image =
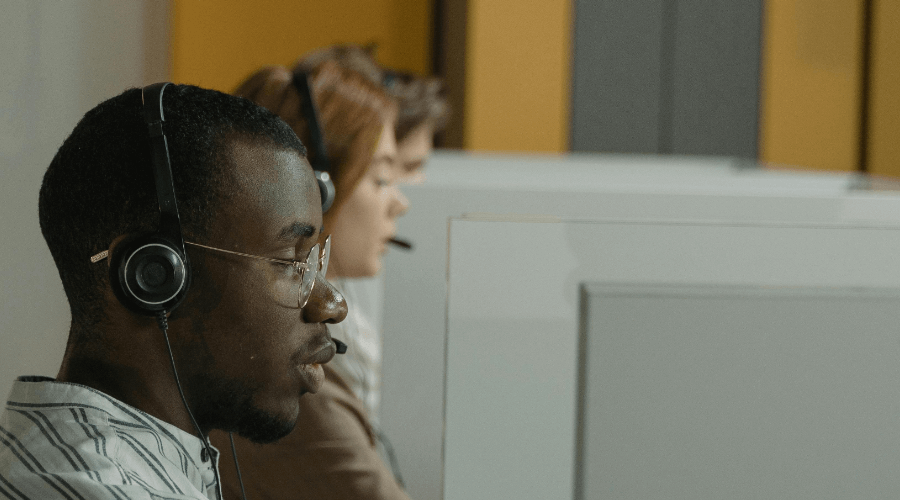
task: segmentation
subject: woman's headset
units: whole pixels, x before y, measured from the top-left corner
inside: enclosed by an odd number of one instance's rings
[[[322,202],[322,212],[325,213],[333,204],[336,193],[328,160],[328,156],[315,102],[313,98],[309,75],[304,72],[294,72],[292,81],[302,100],[301,109],[309,131],[310,142],[315,152],[311,163],[319,186]]]
[[[156,316],[161,312],[168,312],[176,308],[185,297],[191,281],[190,264],[186,254],[174,189],[173,179],[164,127],[163,94],[168,81],[147,86],[142,91],[144,119],[148,129],[151,152],[151,159],[160,214],[159,226],[155,233],[129,239],[117,245],[110,258],[110,281],[114,292],[118,299],[131,310],[145,315]]]

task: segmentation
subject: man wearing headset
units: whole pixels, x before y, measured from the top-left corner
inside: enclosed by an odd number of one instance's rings
[[[321,233],[322,219],[319,191],[304,148],[290,128],[276,116],[246,100],[191,86],[160,85],[126,91],[89,111],[59,149],[45,175],[38,202],[41,229],[55,261],[69,302],[72,319],[66,351],[56,379],[30,376],[16,380],[0,419],[0,498],[219,499],[218,452],[206,442],[211,428],[234,432],[258,442],[273,441],[289,433],[295,424],[301,395],[316,392],[323,382],[322,367],[336,352],[324,324],[340,322],[348,312],[343,298],[324,278],[329,246]]]

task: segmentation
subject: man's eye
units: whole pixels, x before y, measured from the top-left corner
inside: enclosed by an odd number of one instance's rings
[[[386,187],[390,185],[390,180],[389,180],[385,178],[379,177],[375,179],[376,186],[381,187]]]

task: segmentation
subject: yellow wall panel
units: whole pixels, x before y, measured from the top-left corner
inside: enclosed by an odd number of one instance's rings
[[[317,48],[337,43],[378,44],[378,60],[386,65],[423,74],[431,73],[432,2],[412,0],[255,0],[251,2],[244,0],[179,0],[172,3],[173,80],[180,83],[190,83],[229,92],[250,73],[263,65],[274,64],[289,65],[302,54]]]
[[[863,0],[768,0],[765,5],[760,125],[760,157],[761,161],[825,170],[857,170],[859,153],[860,85]]]
[[[559,152],[568,150],[571,66],[572,6],[569,0],[469,0],[467,20],[464,149],[484,150]]]
[[[870,79],[870,92],[868,154],[868,172],[877,175],[900,177],[900,28],[900,2],[888,0],[874,2],[872,34],[872,57]]]

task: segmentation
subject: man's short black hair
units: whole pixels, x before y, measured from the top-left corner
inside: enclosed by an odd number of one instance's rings
[[[42,232],[57,266],[72,312],[73,328],[87,327],[102,318],[101,301],[103,287],[108,283],[108,265],[104,263],[91,264],[89,257],[106,249],[114,239],[124,234],[156,231],[159,217],[147,127],[144,120],[141,89],[130,89],[94,107],[85,115],[59,149],[44,176],[39,199],[39,217]],[[175,190],[185,239],[204,243],[211,220],[235,186],[225,154],[230,141],[239,137],[271,143],[280,148],[293,150],[305,157],[305,148],[290,127],[274,114],[248,100],[219,92],[186,85],[168,85],[164,92],[164,117]]]

